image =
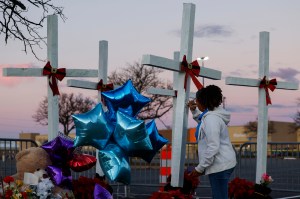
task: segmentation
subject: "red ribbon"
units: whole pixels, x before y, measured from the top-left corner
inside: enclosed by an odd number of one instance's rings
[[[271,102],[271,100],[268,89],[269,89],[273,92],[276,89],[277,81],[276,79],[268,80],[267,81],[266,76],[264,76],[264,77],[261,81],[259,87],[260,88],[264,88],[266,93],[266,101],[267,105],[269,104],[273,104]]]
[[[97,86],[97,90],[102,92],[109,91],[114,89],[114,85],[112,83],[110,84],[103,84],[103,80],[102,79],[98,82]]]
[[[193,61],[192,63],[188,63],[186,59],[186,55],[183,56],[183,61],[181,63],[181,71],[185,72],[185,79],[184,88],[186,89],[187,80],[188,76],[190,76],[198,90],[202,88],[203,88],[203,86],[196,77],[197,76],[199,76],[200,72],[200,67],[197,61],[198,60]]]
[[[58,88],[57,82],[56,80],[57,78],[60,82],[66,75],[66,69],[64,68],[56,69],[58,68],[52,68],[52,67],[49,61],[48,61],[44,67],[42,73],[44,76],[48,75],[49,85],[53,93],[53,96],[58,95],[60,94]],[[51,78],[51,82],[50,80]]]

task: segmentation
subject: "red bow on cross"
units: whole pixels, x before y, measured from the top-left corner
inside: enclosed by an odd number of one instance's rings
[[[199,76],[200,72],[200,67],[197,61],[198,60],[193,61],[192,63],[188,63],[186,59],[186,55],[183,56],[183,61],[181,63],[181,71],[185,72],[185,80],[184,87],[186,90],[186,85],[188,76],[190,76],[192,79],[194,83],[198,90],[202,88],[203,88],[203,86],[196,77],[197,76]]]
[[[48,61],[44,67],[42,73],[44,76],[48,75],[49,85],[53,93],[53,97],[55,95],[59,95],[59,92],[57,83],[56,79],[58,79],[60,82],[66,75],[66,69],[64,68],[56,69],[58,68],[52,68],[52,67],[49,61]],[[51,82],[50,80],[51,77]]]
[[[276,79],[268,80],[267,81],[266,76],[264,76],[264,77],[261,81],[259,87],[260,88],[264,88],[266,93],[266,101],[267,105],[269,104],[273,104],[271,102],[271,100],[268,89],[269,89],[273,92],[276,89],[277,81]]]
[[[102,79],[98,82],[97,86],[97,90],[101,92],[109,91],[114,89],[114,85],[112,83],[108,84],[103,84],[103,80]],[[101,100],[104,105],[105,103],[103,96],[102,98],[101,96]]]
[[[102,92],[109,91],[114,89],[114,85],[112,83],[110,84],[103,84],[103,80],[102,79],[98,82],[97,86],[97,90]]]

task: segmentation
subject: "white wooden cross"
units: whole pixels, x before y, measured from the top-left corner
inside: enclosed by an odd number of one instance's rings
[[[268,122],[268,107],[266,104],[266,93],[264,89],[258,89],[259,96],[258,105],[258,116],[257,139],[257,151],[256,174],[256,183],[259,183],[263,173],[266,173],[267,155],[267,144]],[[259,87],[260,83],[264,76],[269,77],[269,32],[260,32],[259,49],[259,79],[255,79],[232,77],[226,77],[226,84],[231,85],[242,86],[255,87]],[[298,84],[289,82],[277,82],[276,89],[280,89],[297,90],[298,88]]]
[[[108,58],[108,42],[104,40],[103,40],[99,42],[99,61],[98,70],[99,68],[98,77],[98,82],[94,82],[79,80],[71,79],[67,80],[67,86],[71,87],[80,88],[86,89],[97,90],[97,86],[99,81],[100,81],[102,78],[103,84],[107,84],[107,78]],[[104,174],[99,163],[100,162],[97,162],[96,167],[96,173],[97,173],[102,176]],[[98,94],[98,102],[101,102],[101,91],[99,91]],[[98,154],[98,150],[96,150],[96,154]]]
[[[58,17],[55,15],[47,16],[47,58],[53,68],[58,68]],[[59,119],[58,100],[58,95],[53,96],[52,90],[48,84],[48,139],[49,141],[53,139],[58,135],[59,127]],[[43,68],[3,68],[3,76],[7,76],[38,77],[43,77],[42,72]],[[66,69],[66,77],[97,77],[97,70],[72,69]],[[48,82],[48,76],[47,79]]]
[[[190,86],[190,77],[188,80],[186,89],[184,89],[185,73],[181,72],[180,67],[180,61],[160,57],[152,55],[143,55],[142,64],[161,68],[178,72],[176,80],[176,84],[174,85],[177,91],[177,95],[176,106],[174,112],[173,127],[174,131],[172,132],[173,136],[172,145],[172,158],[171,175],[172,173],[171,185],[175,187],[183,187],[184,166],[186,147],[186,139],[188,116],[188,110],[186,107],[186,102],[189,98]],[[186,55],[187,61],[191,62],[192,58],[193,40],[194,31],[195,11],[195,5],[190,3],[184,3],[183,8],[183,12],[181,32],[180,57],[182,61],[183,56]],[[206,68],[201,68],[200,76],[212,79],[221,79],[221,73],[222,72]]]

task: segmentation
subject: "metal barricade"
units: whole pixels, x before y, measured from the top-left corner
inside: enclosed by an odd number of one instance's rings
[[[274,190],[280,191],[295,192],[300,192],[300,161],[299,157],[300,153],[300,143],[296,142],[285,142],[279,143],[273,142],[269,142],[267,146],[267,173],[273,177],[274,181],[270,186]],[[238,161],[238,177],[246,179],[255,182],[256,164],[256,143],[248,142],[250,143],[245,143],[240,147]]]
[[[288,142],[280,143],[270,142],[267,147],[268,151],[267,166],[267,173],[273,177],[274,181],[271,185],[271,189],[278,191],[299,192],[300,188],[300,143],[294,142]],[[138,188],[134,190],[137,187],[145,187],[152,188],[153,191],[157,191],[161,185],[160,167],[163,165],[160,152],[158,152],[153,159],[150,164],[139,158],[133,157],[129,158],[131,169],[131,183],[130,187],[125,187],[126,191],[131,191],[131,193],[137,193],[143,189]],[[21,139],[8,139],[0,138],[0,153],[1,157],[0,162],[0,176],[6,176],[16,173],[16,165],[15,156],[17,152],[33,146],[38,146],[33,140]],[[239,177],[255,182],[256,162],[256,143],[249,142],[242,145],[237,153],[238,164],[231,178]],[[186,146],[185,161],[185,169],[190,170],[198,164],[197,144],[189,142]],[[77,179],[81,176],[92,178],[95,176],[96,169],[94,167],[86,171],[77,173],[72,171],[73,178]],[[82,147],[82,153],[92,155],[97,157],[96,149],[92,147]],[[209,181],[207,176],[201,176],[199,188],[205,188],[209,187]],[[111,182],[109,183],[117,189],[123,189],[123,185],[119,183]],[[164,147],[171,150],[171,143]]]
[[[0,176],[5,176],[12,175],[16,173],[16,163],[15,156],[18,152],[28,148],[31,147],[36,147],[38,146],[36,142],[32,140],[26,139],[16,139],[4,138],[0,138],[0,157],[1,155],[0,164]]]

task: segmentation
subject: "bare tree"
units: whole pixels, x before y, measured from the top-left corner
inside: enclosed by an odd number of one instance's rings
[[[150,98],[151,98],[151,102],[141,110],[142,111],[138,114],[138,118],[146,120],[146,119],[150,119],[159,118],[168,112],[173,106],[170,96],[152,95],[147,93],[146,90],[150,87],[162,88],[173,89],[170,83],[163,82],[159,75],[162,71],[162,70],[152,67],[142,65],[137,62],[134,63],[129,65],[125,68],[121,68],[121,70],[112,72],[110,76],[108,77],[108,81],[112,83],[117,85],[121,85],[125,83],[129,79],[131,79],[135,88],[136,88],[138,92]]]
[[[64,130],[64,134],[67,135],[75,128],[75,124],[73,123],[72,116],[73,114],[84,113],[90,110],[96,103],[92,99],[88,97],[84,98],[81,94],[76,95],[76,96],[72,93],[70,94],[62,93],[59,98],[59,123],[62,124]],[[34,120],[42,125],[48,125],[48,100],[46,96],[42,102],[41,101],[38,108],[36,112],[33,116]]]
[[[291,126],[291,130],[292,132],[296,132],[300,127],[300,110],[298,109],[296,113],[293,118],[294,122]],[[297,106],[299,107],[300,105],[300,98],[298,98],[297,101]]]
[[[257,126],[258,122],[256,118],[256,121],[249,121],[244,127],[244,133],[253,133],[257,134]],[[268,134],[270,134],[274,133],[275,129],[274,128],[274,122],[272,121],[268,121]]]
[[[60,16],[64,21],[65,19],[62,7],[58,7],[53,4],[53,0],[20,0],[22,1],[14,0],[0,0],[0,10],[2,14],[2,17],[0,17],[0,35],[3,34],[6,45],[9,40],[20,40],[23,44],[25,53],[27,53],[27,48],[29,48],[35,57],[39,59],[35,52],[35,48],[37,47],[41,48],[41,44],[45,44],[45,37],[41,36],[38,30],[43,27],[43,24],[48,14],[55,14]],[[40,12],[40,17],[33,16],[32,13],[37,13],[35,12]]]

